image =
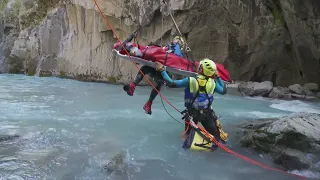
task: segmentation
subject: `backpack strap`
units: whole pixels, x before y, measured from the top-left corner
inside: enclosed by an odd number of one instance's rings
[[[197,91],[195,96],[194,97],[192,103],[191,101],[191,105],[194,103],[199,94],[200,90],[202,91],[206,91],[205,92],[209,101],[210,106],[207,107],[210,107],[211,105],[211,104],[208,94],[206,90],[206,86],[208,82],[208,79],[210,78],[206,77],[206,79],[207,81],[205,85],[204,86],[200,86],[197,79],[199,78],[197,76],[196,81],[197,82],[199,87]]]

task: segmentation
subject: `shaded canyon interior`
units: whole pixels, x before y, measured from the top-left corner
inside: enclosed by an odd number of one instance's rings
[[[225,65],[233,80],[252,81],[272,81],[275,85],[286,86],[293,84],[315,83],[320,84],[320,19],[319,15],[320,1],[316,0],[170,0],[167,7],[161,0],[97,0],[102,9],[109,19],[119,38],[123,40],[135,30],[139,24],[143,26],[139,38],[139,43],[146,45],[152,43],[165,44],[178,34],[167,12],[172,12],[179,27],[191,48],[193,55],[196,60],[207,57]],[[94,81],[126,82],[134,78],[137,70],[131,62],[120,60],[110,54],[116,39],[95,6],[93,0],[1,0],[0,5],[0,73],[25,73],[29,75],[71,77],[76,79]]]

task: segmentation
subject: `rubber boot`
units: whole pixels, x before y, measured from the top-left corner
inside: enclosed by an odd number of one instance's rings
[[[152,102],[148,102],[150,101],[146,102],[146,103],[143,108],[144,109],[146,114],[150,114],[151,116],[152,112],[151,110]]]
[[[127,84],[123,86],[124,91],[126,91],[129,96],[133,96],[135,88],[136,88],[136,85],[132,83],[131,84]]]

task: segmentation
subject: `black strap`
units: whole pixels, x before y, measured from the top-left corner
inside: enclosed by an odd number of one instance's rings
[[[150,46],[163,47],[157,44],[151,43],[147,45]]]
[[[198,129],[195,129],[196,132],[205,140],[209,142],[211,142],[211,141],[208,137],[201,133],[202,132]]]
[[[164,64],[165,66],[168,58],[168,52],[166,52],[166,56],[165,59]]]
[[[207,96],[207,98],[209,102],[207,109],[209,110],[211,106],[212,102],[211,102],[208,94],[206,89],[205,88],[205,92]]]
[[[200,147],[208,149],[212,149],[209,147],[204,146],[210,143],[206,143],[200,144],[194,143],[194,145]]]
[[[188,62],[187,70],[189,70],[189,64],[191,63],[193,72],[196,72],[196,64],[192,55],[192,53],[190,53],[190,57],[191,55],[190,59],[189,56],[187,52],[186,51],[186,55]],[[191,58],[191,61],[190,60]]]
[[[192,106],[199,94],[199,88],[191,103],[191,109],[192,107]]]
[[[146,53],[149,48],[149,47],[148,45],[143,53],[142,58],[143,60]]]

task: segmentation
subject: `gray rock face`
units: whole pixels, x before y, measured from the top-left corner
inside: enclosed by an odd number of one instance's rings
[[[316,164],[320,159],[320,114],[312,114],[300,113],[276,119],[270,119],[255,121],[243,124],[242,127],[245,128],[245,133],[241,140],[241,144],[246,147],[252,147],[257,150],[270,154],[275,162],[283,166],[288,170],[314,168],[319,170]],[[311,154],[313,158],[307,156]]]
[[[259,82],[241,82],[238,87],[240,92],[244,93],[245,95],[252,96],[264,96],[268,95],[271,90],[272,90],[273,84],[273,83],[269,81],[264,81],[266,82],[257,83]]]
[[[119,38],[124,39],[139,25],[144,26],[140,35],[140,44],[147,44],[151,42],[160,43],[161,37],[165,43],[178,34],[167,12],[171,11],[181,31],[188,42],[196,60],[208,57],[219,63],[223,63],[230,73],[233,80],[252,81],[260,82],[265,81],[270,81],[277,86],[288,86],[292,84],[304,84],[310,82],[320,84],[320,67],[319,63],[320,51],[318,47],[320,30],[318,24],[320,3],[316,0],[257,0],[253,1],[235,0],[208,1],[198,0],[189,0],[169,1],[169,6],[165,6],[162,1],[144,0],[129,1],[125,0],[105,0],[98,2],[104,12],[108,17]],[[111,56],[112,44],[117,41],[99,13],[92,0],[52,1],[33,0],[9,1],[8,5],[2,2],[0,12],[0,37],[4,60],[0,61],[1,66],[0,70],[18,73],[26,71],[31,74],[57,74],[92,80],[114,80],[123,82],[128,81],[135,77],[137,70],[130,62],[125,62]]]

